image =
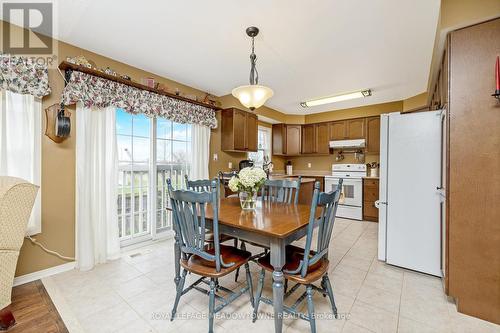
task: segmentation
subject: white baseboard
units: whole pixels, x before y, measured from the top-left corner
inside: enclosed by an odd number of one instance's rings
[[[52,267],[24,275],[20,276],[14,278],[13,286],[16,286],[31,282],[40,279],[71,270],[75,268],[76,262],[69,262],[64,264]]]

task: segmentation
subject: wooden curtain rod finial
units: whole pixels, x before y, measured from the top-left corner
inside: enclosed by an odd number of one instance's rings
[[[61,105],[58,103],[52,105],[45,109],[46,119],[46,126],[45,135],[49,138],[56,143],[61,143],[66,140],[69,136],[70,132],[70,113],[66,110],[61,110]],[[58,132],[56,126],[60,127]],[[62,114],[59,113],[62,112]]]

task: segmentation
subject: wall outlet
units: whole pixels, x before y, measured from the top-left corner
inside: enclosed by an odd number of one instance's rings
[[[308,163],[307,166],[309,168],[311,168],[311,163]]]
[[[233,162],[228,162],[228,168],[231,170],[233,166],[232,163]]]
[[[215,153],[213,155],[213,160],[216,161],[218,160],[218,155],[219,154]]]

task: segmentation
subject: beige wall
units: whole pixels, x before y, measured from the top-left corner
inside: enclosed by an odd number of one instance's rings
[[[437,29],[427,90],[430,91],[434,86],[438,74],[445,47],[446,37],[449,32],[495,18],[500,17],[500,0],[441,0],[440,16]]]
[[[428,94],[429,93],[425,92],[418,95],[411,97],[407,99],[403,100],[402,111],[404,112],[422,109],[428,107]]]
[[[48,248],[67,256],[75,256],[75,138],[76,130],[74,106],[69,108],[71,113],[72,130],[70,138],[60,144],[56,144],[43,134],[42,137],[42,233],[34,237]],[[94,61],[98,67],[111,67],[119,73],[127,74],[135,81],[140,82],[141,78],[150,77],[173,88],[177,87],[182,93],[204,96],[204,92],[189,87],[176,82],[116,61],[111,59],[65,43],[57,42],[58,48],[58,63],[68,56],[84,55],[88,59]],[[43,251],[39,247],[32,245],[29,241],[25,241],[22,247],[16,271],[16,276],[23,275],[67,262]],[[60,95],[64,86],[62,77],[56,69],[49,70],[49,83],[52,90],[51,94],[43,99],[42,109],[60,101]],[[211,145],[215,151],[220,150],[220,136],[213,135]],[[45,129],[45,116],[43,120],[42,128]],[[14,25],[12,29],[20,29]],[[240,157],[234,157],[239,161]]]

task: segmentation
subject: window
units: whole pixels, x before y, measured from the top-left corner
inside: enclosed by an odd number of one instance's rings
[[[175,123],[163,118],[149,118],[143,115],[132,115],[118,108],[116,118],[116,125],[119,167],[118,193],[118,213],[119,233],[123,246],[171,229],[171,214],[167,209],[169,204],[166,180],[171,177],[173,186],[177,188],[182,187],[185,175],[189,173],[190,168],[191,134],[191,125]]]
[[[149,234],[150,231],[148,222],[150,209],[149,196],[149,191],[150,175],[149,171],[150,151],[150,134],[151,120],[143,115],[131,115],[119,108],[116,115],[117,122],[116,129],[117,135],[119,176],[118,183],[118,213],[119,233],[120,239],[126,239]]]
[[[159,117],[156,121],[156,159],[157,185],[156,198],[157,202],[156,211],[156,227],[158,231],[168,230],[171,225],[171,216],[170,211],[166,210],[169,204],[167,187],[166,186],[166,180],[171,177],[173,188],[181,188],[184,180],[184,176],[189,173],[191,142],[191,125],[185,124],[179,124]]]
[[[248,153],[248,158],[253,161],[255,166],[263,167],[264,161],[265,156],[269,161],[271,157],[271,129],[263,126],[258,126],[258,148],[257,152],[252,152]]]
[[[25,95],[14,93],[9,91],[1,90],[0,95],[0,175],[4,175],[21,178],[39,186],[41,185],[41,141],[42,133],[41,126],[42,108],[40,99],[36,98],[31,95]],[[27,228],[27,235],[33,235],[41,232],[41,191],[39,189]]]

